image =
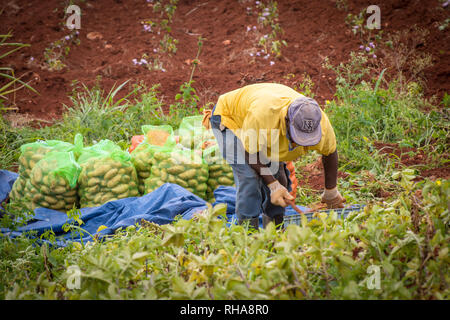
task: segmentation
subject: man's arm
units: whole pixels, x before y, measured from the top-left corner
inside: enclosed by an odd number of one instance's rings
[[[256,163],[249,163],[250,156],[246,150],[245,155],[246,161],[250,166],[263,180],[263,181],[268,187],[270,191],[270,199],[272,204],[280,206],[285,207],[289,205],[288,200],[292,201],[294,198],[287,189],[288,181],[286,176],[283,171],[280,181],[276,179],[272,174],[262,174],[262,168],[269,168],[261,162],[259,153],[254,154],[257,157],[252,157],[252,160],[256,158]],[[284,173],[284,178],[282,177]]]
[[[322,196],[322,202],[326,203],[329,209],[338,208],[343,208],[346,201],[346,199],[342,197],[337,188],[338,157],[337,150],[336,151],[327,156],[322,156],[322,161],[324,169],[325,183],[325,190]]]
[[[252,156],[252,160],[256,158],[256,163],[250,163],[249,158],[250,160],[250,155],[246,150],[245,153],[245,157],[246,161],[250,166],[263,180],[266,185],[268,185],[271,183],[276,181],[275,177],[272,175],[264,175],[262,174],[262,170],[263,168],[267,168],[267,166],[262,163],[260,158],[260,154],[256,152],[256,156]]]
[[[327,156],[322,156],[322,161],[324,169],[325,181],[325,188],[328,189],[332,189],[336,187],[337,185],[338,160],[338,155],[337,150],[336,151]]]

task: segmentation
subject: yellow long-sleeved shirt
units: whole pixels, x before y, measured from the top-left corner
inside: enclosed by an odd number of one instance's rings
[[[231,130],[242,142],[247,152],[251,154],[258,152],[263,152],[273,161],[292,161],[305,154],[310,150],[315,150],[323,155],[328,155],[336,151],[336,144],[335,133],[327,116],[323,111],[321,120],[322,138],[317,145],[305,147],[299,145],[289,152],[289,141],[287,137],[286,118],[289,105],[297,98],[303,95],[282,84],[270,83],[260,83],[246,86],[221,95],[218,100],[213,115],[220,115],[222,124]],[[266,138],[263,133],[267,132]],[[276,145],[278,143],[278,151]]]

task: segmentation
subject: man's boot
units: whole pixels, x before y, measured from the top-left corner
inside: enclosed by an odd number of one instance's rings
[[[270,222],[274,222],[274,223],[278,230],[281,229],[283,229],[284,225],[284,215],[277,215],[272,218],[271,218],[265,214],[262,215],[263,228],[267,228],[266,227]]]
[[[249,226],[253,227],[256,230],[260,229],[259,228],[259,217],[254,217],[256,218],[246,219],[240,219],[238,220],[238,224],[241,225],[245,223],[247,221],[249,222]]]

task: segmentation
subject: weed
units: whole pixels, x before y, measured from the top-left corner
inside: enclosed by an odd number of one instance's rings
[[[170,35],[169,34],[165,34],[162,40],[160,40],[160,47],[162,50],[162,52],[166,52],[170,54],[175,54],[177,50],[177,49],[176,45],[178,44],[178,40],[174,38]]]
[[[153,2],[153,12],[161,12],[161,19],[159,23],[151,20],[145,20],[141,21],[145,32],[155,32],[159,35],[164,32],[163,38],[159,40],[159,45],[163,53],[176,54],[177,48],[178,40],[174,38],[170,35],[171,29],[170,25],[172,22],[173,16],[176,10],[176,5],[179,0],[169,0],[168,3],[164,4],[160,1]],[[152,67],[153,69],[158,68],[161,70],[163,69],[160,65],[155,59]],[[163,19],[164,15],[168,18]]]
[[[450,107],[450,96],[446,91],[444,95],[441,103],[446,109]]]
[[[419,28],[415,26],[410,30],[406,30],[398,31],[387,36],[384,63],[385,67],[390,67],[394,68],[396,74],[395,76],[398,80],[402,91],[405,90],[407,83],[413,81],[423,86],[425,82],[425,76],[424,71],[428,68],[432,66],[432,57],[430,54],[418,51],[417,48],[426,43],[426,39],[429,32],[428,30]]]
[[[70,51],[70,44],[80,45],[80,41],[78,37],[79,32],[75,30],[68,35],[51,43],[44,51],[44,61],[50,71],[56,71],[61,70],[67,66],[64,63],[65,58],[69,55]]]
[[[348,4],[347,0],[336,0],[335,2],[336,7],[340,10],[348,11]]]
[[[160,61],[158,55],[153,58],[147,54],[143,54],[141,59],[140,60],[136,59],[133,59],[132,61],[134,65],[141,65],[145,67],[149,70],[151,71],[155,70],[159,70],[163,72],[167,71],[164,69],[162,61]]]
[[[169,4],[168,2],[164,7],[164,11],[166,14],[168,18],[169,22],[172,22],[173,16],[176,10],[176,7],[178,0],[169,0]]]
[[[188,82],[183,83],[180,87],[180,93],[179,93],[175,96],[175,100],[182,100],[183,104],[190,107],[195,108],[197,107],[197,104],[199,100],[199,98],[196,93],[196,91],[192,86],[194,80],[191,80]]]
[[[284,40],[278,39],[279,35],[283,34],[283,30],[278,22],[278,17],[277,2],[271,1],[266,4],[262,1],[257,1],[255,2],[257,9],[259,9],[257,22],[264,28],[270,26],[270,31],[264,34],[260,34],[257,30],[256,26],[251,27],[247,26],[247,32],[253,31],[257,31],[257,45],[262,48],[263,58],[268,59],[272,53],[276,58],[281,58],[282,54],[281,50],[283,46],[287,46],[287,42]],[[251,12],[250,8],[251,7],[247,8],[247,13]],[[260,56],[259,50],[255,55]],[[271,61],[271,66],[275,63]],[[250,54],[253,56],[253,53]]]
[[[380,42],[382,38],[383,32],[382,30],[375,30],[369,29],[365,23],[366,15],[366,10],[362,10],[356,15],[349,13],[345,20],[346,24],[350,27],[353,34],[358,36],[361,42],[360,50],[365,53],[369,56],[375,59],[377,58],[376,51],[376,47],[375,43]]]
[[[305,96],[312,98],[314,98],[315,94],[314,95],[313,90],[314,84],[310,76],[305,72],[303,75],[303,79],[301,82],[293,83],[295,84],[293,86],[295,90],[299,92]]]
[[[6,84],[2,85],[0,88],[0,113],[4,111],[13,109],[13,107],[9,106],[5,109],[5,102],[9,100],[7,96],[10,94],[13,94],[24,87],[36,93],[36,90],[20,79],[22,77],[16,77],[13,68],[3,65],[2,59],[25,47],[29,46],[28,44],[5,42],[12,37],[11,31],[8,34],[0,35],[0,49],[13,47],[0,54],[0,79],[2,78],[7,80]],[[20,84],[20,86],[16,88],[16,84]]]

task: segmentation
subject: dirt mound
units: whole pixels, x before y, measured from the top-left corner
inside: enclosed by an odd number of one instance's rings
[[[2,4],[0,33],[4,34],[10,30],[14,33],[13,41],[27,43],[31,45],[8,58],[6,62],[38,91],[40,96],[24,89],[17,93],[15,100],[19,113],[29,113],[38,118],[53,119],[61,114],[63,104],[71,105],[67,95],[72,91],[74,81],[92,86],[97,76],[101,76],[101,85],[108,91],[113,84],[120,84],[129,79],[134,83],[141,81],[150,86],[157,83],[161,84],[160,91],[166,103],[171,103],[181,84],[189,79],[192,66],[186,62],[196,57],[198,36],[205,38],[199,66],[194,75],[194,85],[203,104],[217,99],[220,94],[244,85],[257,82],[279,82],[294,87],[302,81],[304,74],[309,75],[314,83],[313,91],[320,104],[333,97],[335,85],[334,75],[320,66],[327,56],[332,64],[347,60],[351,51],[357,51],[360,43],[345,23],[346,15],[350,12],[354,14],[370,5],[365,1],[347,1],[349,5],[348,11],[336,9],[336,1],[324,1],[318,2],[302,0],[278,1],[279,22],[284,32],[282,38],[289,46],[283,47],[281,59],[256,57],[256,44],[260,36],[268,33],[269,29],[258,26],[255,3],[251,1],[179,1],[175,12],[170,34],[178,41],[176,53],[171,56],[156,53],[163,35],[149,32],[143,28],[142,21],[159,19],[159,13],[153,12],[152,4],[143,0],[136,1],[100,0],[93,2],[80,2],[82,14],[79,36],[81,43],[70,45],[70,51],[64,62],[67,67],[60,71],[50,71],[43,65],[45,49],[52,43],[67,36],[69,32],[64,25],[64,7],[60,0],[33,2],[22,0],[13,0]],[[445,91],[449,91],[449,49],[448,32],[439,31],[437,27],[449,15],[438,1],[427,1],[427,6],[420,1],[386,0],[380,4],[383,31],[387,32],[409,28],[413,23],[431,30],[426,42],[420,49],[432,53],[434,58],[434,66],[427,71],[427,95],[437,94],[442,96]],[[158,57],[164,69],[151,71],[133,63],[133,59],[140,59],[145,54],[150,58]],[[96,32],[96,37],[86,37]]]

